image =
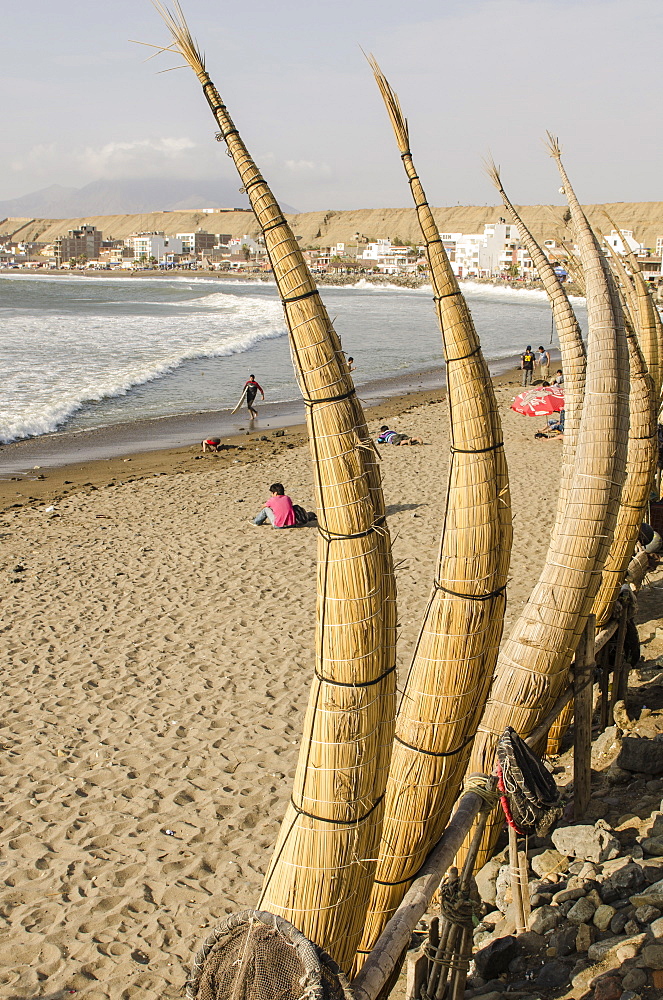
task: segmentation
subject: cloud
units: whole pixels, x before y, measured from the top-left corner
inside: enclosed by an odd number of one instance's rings
[[[171,164],[178,164],[189,159],[191,152],[197,149],[196,143],[186,137],[164,137],[155,139],[146,139],[129,142],[110,142],[99,148],[87,147],[81,152],[78,158],[80,167],[89,172],[91,177],[104,177],[135,176],[157,161],[163,166],[165,162]]]
[[[34,145],[11,161],[11,171],[18,175],[30,174],[34,179],[55,181],[69,185],[84,184],[101,179],[116,180],[139,177],[204,178],[218,176],[220,171],[227,175],[230,171],[226,159],[215,144],[199,145],[187,136],[164,136],[133,140],[107,142],[101,145],[74,146],[56,143]]]

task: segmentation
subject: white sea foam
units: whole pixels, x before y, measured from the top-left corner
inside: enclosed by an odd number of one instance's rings
[[[189,311],[180,315],[99,315],[83,306],[73,316],[64,312],[49,312],[47,326],[41,313],[5,308],[0,374],[3,385],[3,399],[0,408],[0,441],[4,443],[54,430],[87,403],[125,394],[134,387],[158,379],[192,359],[226,357],[245,352],[264,340],[282,337],[286,332],[279,303],[269,297],[213,295],[179,304],[189,306]]]

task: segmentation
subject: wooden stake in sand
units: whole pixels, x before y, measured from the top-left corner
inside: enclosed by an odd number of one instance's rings
[[[248,152],[204,66],[177,2],[173,12],[154,0],[174,40],[171,49],[180,52],[195,71],[224,141],[233,159],[264,236],[289,329],[293,361],[306,406],[319,523],[317,631],[315,672],[293,791],[260,900],[260,907],[287,919],[314,942],[327,950],[342,968],[349,968],[362,932],[381,831],[384,794],[392,740],[395,709],[395,584],[377,458],[340,344],[297,243],[273,195]]]
[[[565,520],[551,541],[542,574],[500,653],[492,689],[473,748],[469,769],[480,772],[492,765],[497,741],[508,724],[525,738],[538,724],[567,683],[569,666],[600,581],[601,573],[612,538],[624,474],[628,428],[628,362],[621,310],[607,265],[563,169],[558,143],[550,136],[550,150],[559,167],[576,232],[586,281],[589,334],[585,399]],[[488,829],[482,863],[502,824],[495,817]]]
[[[511,541],[510,499],[501,428],[489,370],[483,358],[471,315],[451,269],[432,213],[412,161],[407,125],[397,98],[374,59],[369,59],[389,114],[414,199],[427,250],[446,363],[451,430],[451,449],[447,497],[436,577],[418,637],[400,705],[386,797],[384,827],[366,929],[357,955],[356,969],[361,966],[449,818],[466,766],[468,752],[487,694],[501,637]]]

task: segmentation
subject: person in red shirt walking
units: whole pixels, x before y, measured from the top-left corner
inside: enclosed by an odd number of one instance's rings
[[[268,521],[275,528],[286,528],[296,526],[296,517],[291,498],[285,494],[283,483],[274,483],[269,487],[271,495],[270,499],[266,501],[263,508],[253,520],[254,525],[261,525]]]
[[[260,391],[263,400],[264,402],[265,395],[263,389],[255,379],[255,375],[251,374],[249,379],[245,384],[247,406],[251,415],[251,419],[255,419],[258,415],[253,405],[257,392]]]

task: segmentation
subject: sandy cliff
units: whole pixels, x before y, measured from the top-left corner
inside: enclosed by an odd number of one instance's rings
[[[207,214],[200,211],[173,211],[128,215],[115,215],[65,219],[9,219],[0,221],[0,234],[8,234],[20,239],[50,242],[70,229],[86,224],[97,226],[107,238],[120,239],[139,231],[163,231],[169,236],[198,229],[237,236],[258,234],[258,226],[252,213],[232,211]],[[321,247],[340,242],[354,244],[356,232],[369,239],[390,238],[416,243],[421,239],[414,208],[390,208],[311,212],[287,216],[303,247]],[[585,206],[592,225],[605,233],[610,227],[604,215],[604,208],[621,228],[633,230],[635,238],[654,249],[658,237],[663,236],[663,202],[623,203]],[[484,224],[496,221],[503,213],[500,206],[457,206],[433,209],[441,232],[460,232],[465,234],[482,232]],[[565,224],[566,208],[561,206],[518,206],[523,219],[538,240],[570,235]]]

